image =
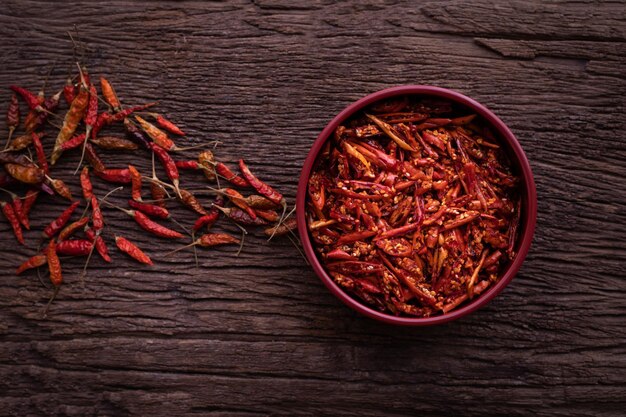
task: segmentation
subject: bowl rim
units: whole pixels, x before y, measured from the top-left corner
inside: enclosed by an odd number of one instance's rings
[[[296,204],[296,214],[299,233],[306,256],[316,274],[331,292],[345,304],[363,315],[385,323],[408,326],[422,326],[446,323],[467,315],[487,304],[507,286],[520,269],[530,249],[536,224],[537,208],[537,194],[533,174],[528,160],[517,138],[499,118],[485,106],[470,98],[456,91],[444,88],[426,85],[402,85],[381,90],[370,94],[350,104],[330,121],[318,136],[311,147],[302,168],[297,189]],[[446,314],[425,318],[399,317],[377,311],[356,300],[337,285],[327,273],[319,261],[311,243],[305,217],[305,205],[308,181],[312,167],[322,147],[339,124],[360,110],[375,102],[388,98],[402,95],[421,95],[442,97],[470,108],[485,119],[496,131],[500,139],[506,142],[515,155],[523,180],[524,189],[522,194],[524,206],[520,220],[524,227],[521,234],[518,254],[498,282],[487,291],[471,302]]]

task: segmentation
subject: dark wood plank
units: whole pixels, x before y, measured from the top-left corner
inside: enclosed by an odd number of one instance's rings
[[[138,267],[113,248],[113,265],[94,258],[84,288],[79,281],[81,260],[63,262],[67,281],[46,320],[40,317],[49,294],[32,274],[13,277],[15,265],[34,252],[41,228],[67,205],[57,198],[40,199],[33,214],[28,249],[15,244],[6,221],[0,221],[0,383],[2,411],[9,415],[294,415],[512,415],[613,416],[625,409],[626,355],[624,258],[626,231],[626,141],[624,116],[626,29],[623,2],[521,2],[496,4],[483,1],[414,2],[310,2],[270,1],[214,3],[200,2],[86,2],[72,5],[29,1],[6,1],[0,11],[1,52],[0,103],[7,103],[10,83],[38,89],[46,72],[55,64],[47,91],[60,89],[72,63],[71,44],[65,32],[77,24],[80,39],[89,45],[86,61],[93,75],[107,75],[126,104],[160,100],[160,109],[187,129],[191,144],[220,139],[217,155],[231,164],[244,155],[256,171],[293,201],[300,167],[313,140],[331,118],[353,100],[384,87],[415,82],[454,88],[492,108],[514,131],[531,161],[539,195],[539,220],[533,248],[517,279],[487,307],[455,323],[429,329],[396,329],[357,316],[332,297],[287,240],[268,243],[260,234],[250,235],[240,257],[228,248],[200,252],[200,269],[195,269],[190,251],[161,260],[173,244],[144,234],[122,213],[106,208],[109,243],[113,232],[124,233],[157,259],[155,267]],[[104,154],[104,160],[119,168],[131,161],[147,173],[151,162],[146,154],[119,156]],[[76,178],[69,175],[79,156],[72,152],[54,171],[78,193]],[[171,212],[185,225],[194,222],[194,214],[177,206]],[[186,174],[182,182],[194,190],[204,185],[201,175]],[[96,193],[101,196],[112,187],[94,179]],[[114,194],[110,200],[123,205],[127,190]],[[44,144],[50,150],[54,128]]]

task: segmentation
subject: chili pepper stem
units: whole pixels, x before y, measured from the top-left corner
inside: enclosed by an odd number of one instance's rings
[[[294,246],[304,260],[307,265],[310,265],[305,255],[302,251],[300,247],[300,243],[299,240],[295,234],[290,229],[289,233],[293,235],[295,237],[293,237],[288,234],[287,235],[288,238]]]
[[[205,147],[210,146],[212,145],[215,149],[216,145],[222,143],[219,141],[211,141],[206,143],[191,146],[182,148],[178,147],[174,147],[173,149],[170,149],[170,151],[178,152],[182,151],[186,151]]]
[[[49,311],[49,309],[52,303],[56,297],[59,291],[60,287],[61,286],[55,286],[54,289],[54,291],[46,306],[43,314],[43,318],[46,319]]]
[[[46,276],[42,277],[41,274],[40,267],[38,267],[37,270],[37,275],[40,282],[44,288],[49,289],[48,285],[46,284],[45,283],[43,279]]]
[[[199,267],[199,263],[197,254],[197,250],[196,245],[193,245],[192,248],[193,248],[195,264],[197,269]],[[195,242],[195,231],[192,230],[191,234],[192,240],[193,241]]]
[[[12,136],[13,133],[15,129],[13,126],[9,128],[9,132],[7,140],[4,147],[5,151],[7,149],[10,143]]]
[[[195,240],[191,242],[193,243],[188,244],[169,252],[162,256],[164,257],[164,258],[190,247],[194,247],[198,244]]]
[[[81,168],[82,163],[84,159],[86,147],[90,133],[91,133],[91,126],[87,126],[86,134],[85,139],[82,145],[81,156],[78,164],[75,171],[74,171],[73,175],[76,175]]]

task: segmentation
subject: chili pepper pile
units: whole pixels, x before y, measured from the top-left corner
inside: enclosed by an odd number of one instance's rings
[[[184,139],[184,131],[160,113],[140,113],[156,105],[155,102],[126,107],[118,97],[111,83],[102,76],[99,81],[101,94],[84,66],[79,66],[77,77],[68,77],[63,88],[46,100],[43,88],[38,95],[21,86],[10,86],[13,92],[7,113],[8,140],[0,156],[0,190],[10,196],[10,201],[0,201],[2,211],[19,243],[25,244],[23,229],[30,230],[29,213],[40,193],[57,195],[71,202],[62,213],[50,213],[56,216],[43,230],[38,252],[18,266],[17,274],[47,265],[51,282],[55,289],[53,299],[63,281],[61,265],[65,257],[86,257],[85,271],[94,250],[106,262],[112,261],[108,246],[113,240],[119,250],[142,264],[153,265],[152,259],[135,244],[117,232],[111,234],[101,208],[111,206],[124,212],[147,233],[164,239],[183,239],[186,235],[161,223],[169,219],[187,232],[186,228],[173,219],[167,207],[167,201],[175,199],[198,215],[191,229],[189,245],[179,247],[213,247],[218,245],[243,244],[243,240],[225,233],[214,233],[209,231],[222,214],[246,233],[244,226],[265,226],[267,236],[284,235],[296,229],[295,220],[285,217],[287,205],[282,195],[254,175],[243,160],[239,161],[240,177],[222,162],[217,161],[212,151],[204,149],[192,160],[180,158],[180,152],[199,147],[184,148],[177,146],[172,135]],[[152,176],[143,175],[135,166],[109,167],[100,157],[97,149],[119,152],[135,152],[152,160]],[[81,160],[75,174],[82,190],[81,196],[74,196],[65,182],[53,176],[52,171],[66,153],[79,152]],[[114,206],[103,196],[94,195],[92,180],[96,177],[106,183],[129,185],[128,208]],[[195,192],[182,188],[181,171],[201,171],[211,185]],[[23,123],[24,134],[20,135],[20,97],[30,111]],[[126,138],[100,132],[116,124],[125,130]],[[163,166],[168,181],[157,178],[154,166],[155,160]],[[206,207],[197,196],[202,192],[216,195]],[[63,117],[55,115],[63,96],[68,107]],[[56,134],[45,137],[42,129],[55,126]],[[150,184],[151,195],[147,197],[143,192],[143,184]],[[253,191],[245,197],[234,187]],[[47,155],[43,144],[48,145],[52,152]]]
[[[337,128],[318,157],[308,183],[306,214],[309,229],[321,262],[337,284],[350,294],[374,309],[390,314],[423,317],[447,313],[466,301],[478,295],[499,279],[502,271],[515,254],[515,243],[521,208],[517,177],[513,173],[505,152],[491,132],[476,116],[445,101],[405,97],[375,104]]]

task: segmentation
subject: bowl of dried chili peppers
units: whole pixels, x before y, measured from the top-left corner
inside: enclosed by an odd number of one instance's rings
[[[429,325],[447,322],[469,314],[492,300],[515,276],[529,251],[535,227],[537,199],[534,181],[529,163],[517,139],[498,117],[478,102],[455,91],[431,86],[410,85],[386,89],[357,100],[340,113],[326,126],[312,146],[302,169],[297,196],[297,222],[305,253],[315,272],[334,295],[357,312],[387,323],[403,325]]]

